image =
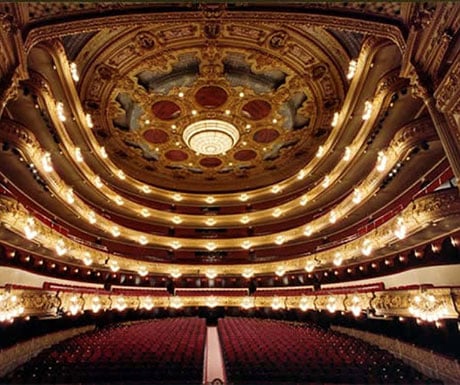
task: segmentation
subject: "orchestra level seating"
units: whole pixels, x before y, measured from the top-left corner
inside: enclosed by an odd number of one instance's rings
[[[427,384],[440,384],[419,373],[386,351],[357,339],[330,330],[326,330],[310,324],[245,318],[225,318],[219,320],[218,328],[225,362],[227,378],[230,384],[245,384],[250,385],[271,383],[276,384]]]
[[[183,384],[201,384],[206,330],[205,320],[197,318],[173,318],[118,325],[83,334],[53,346],[10,374],[3,382],[17,384],[48,383],[108,383]]]

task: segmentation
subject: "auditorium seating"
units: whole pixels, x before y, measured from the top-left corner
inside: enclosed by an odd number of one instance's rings
[[[218,327],[228,380],[234,384],[260,384],[265,383],[288,384],[303,383],[326,384],[423,384],[436,383],[409,367],[389,353],[352,337],[308,324],[245,318],[227,318],[219,320]]]
[[[98,330],[78,336],[47,349],[23,366],[14,371],[6,380],[7,383],[104,383],[123,383],[200,384],[202,380],[206,328],[204,319],[192,318],[175,318],[123,324]]]

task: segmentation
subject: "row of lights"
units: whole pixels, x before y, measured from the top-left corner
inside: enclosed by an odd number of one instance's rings
[[[411,315],[421,320],[431,322],[436,322],[448,315],[448,311],[446,306],[440,298],[431,293],[423,292],[410,298],[410,304],[409,311]],[[25,309],[16,295],[5,292],[0,297],[0,322],[13,322],[14,319],[22,315]],[[65,309],[69,314],[74,316],[83,313],[85,302],[81,295],[72,295],[69,299]],[[361,299],[358,295],[354,295],[350,300],[351,304],[347,307],[355,317],[359,317],[363,310],[363,304]],[[109,308],[122,312],[128,308],[128,302],[122,294],[115,298],[111,298]],[[340,299],[333,295],[329,295],[325,302],[325,307],[329,313],[333,314],[338,310]],[[298,305],[300,310],[305,311],[315,309],[314,301],[313,297],[302,295]],[[93,295],[90,301],[90,306],[93,313],[98,313],[103,307],[103,303],[100,296]],[[139,297],[139,308],[149,311],[155,307],[152,297]],[[285,309],[286,305],[284,297],[275,296],[271,300],[270,307],[274,310]],[[255,297],[247,296],[241,300],[240,306],[245,309],[250,309],[255,307]],[[183,299],[177,295],[169,298],[170,307],[178,309],[183,307]],[[207,297],[205,303],[207,307],[212,308],[219,306],[219,301],[218,297],[212,295]]]
[[[382,150],[378,154],[376,167],[377,171],[382,172],[385,170],[388,158]],[[42,158],[42,164],[45,171],[48,172],[54,171],[51,163],[51,157],[49,153],[45,153]],[[362,191],[356,188],[353,193],[352,202],[357,204],[362,200]],[[73,194],[73,190],[69,188],[66,193],[66,200],[69,204],[73,204],[75,201]],[[272,216],[276,218],[280,217],[284,213],[282,209],[278,207],[272,211]],[[331,182],[331,177],[326,175],[321,184],[323,188],[327,188]],[[115,203],[120,206],[124,204],[124,199],[119,195],[117,195],[113,198]],[[214,226],[218,222],[213,218],[209,218],[204,221],[207,226]],[[299,203],[301,206],[305,206],[309,200],[306,194],[299,199]],[[89,211],[88,216],[90,223],[96,223],[94,211]],[[99,188],[103,185],[99,175],[94,180],[95,186]],[[149,210],[144,207],[141,211],[141,215],[145,217],[151,216]],[[178,216],[173,216],[172,219],[173,223],[178,224],[182,223],[182,218]],[[246,214],[240,218],[240,223],[247,223],[251,220]],[[215,201],[215,197],[209,196],[205,199],[210,203]],[[273,191],[278,192],[280,188],[278,185],[273,186]],[[120,169],[119,174],[119,178],[125,178],[124,174]],[[334,215],[332,212],[331,216],[333,219]],[[335,223],[335,221],[331,221],[331,223]]]
[[[36,221],[32,216],[27,217],[23,230],[24,235],[27,239],[32,240],[40,234]],[[393,235],[399,239],[404,239],[407,233],[407,227],[403,217],[397,217],[395,225],[393,229]],[[57,255],[62,256],[69,251],[64,239],[60,238],[55,243],[54,247]],[[373,243],[369,238],[365,238],[361,245],[361,253],[365,256],[370,256],[373,249]],[[336,252],[332,263],[336,266],[340,266],[344,260],[343,256],[340,252]],[[306,263],[305,268],[306,272],[312,272],[318,263],[314,258]],[[278,235],[273,239],[277,245],[281,245],[285,243],[287,239],[285,235]],[[205,248],[210,251],[214,250],[219,246],[214,242],[210,241],[205,244]],[[245,249],[250,249],[253,245],[250,240],[245,240],[241,243],[241,247]],[[281,265],[274,271],[277,276],[283,276],[286,268]],[[85,265],[90,265],[90,254],[86,251],[83,255]],[[182,247],[182,244],[176,240],[169,245],[176,250]],[[120,229],[115,226],[111,229],[112,235],[116,237],[120,235]],[[148,241],[147,237],[143,235],[139,239],[140,245],[146,245]],[[310,236],[313,230],[310,226],[306,226],[304,233],[305,236]],[[329,219],[332,224],[336,219],[336,214],[332,210]],[[111,266],[112,271],[116,272],[119,268],[118,264]],[[142,268],[139,274],[143,276],[147,275],[146,269]],[[113,259],[111,263],[117,263]]]

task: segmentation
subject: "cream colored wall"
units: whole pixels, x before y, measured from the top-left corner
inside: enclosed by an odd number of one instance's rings
[[[410,285],[416,285],[431,284],[435,286],[460,286],[460,265],[447,265],[445,266],[435,266],[418,268],[396,274],[376,278],[359,280],[334,284],[325,284],[320,287],[325,288],[344,287],[351,286],[383,282],[386,289],[391,288]]]
[[[7,267],[0,267],[0,287],[8,284],[12,284],[30,286],[34,287],[41,288],[45,282],[49,282],[57,284],[71,285],[92,287],[97,288],[103,288],[103,285],[99,284],[94,284],[82,282],[59,279],[37,274],[31,273],[23,270]]]

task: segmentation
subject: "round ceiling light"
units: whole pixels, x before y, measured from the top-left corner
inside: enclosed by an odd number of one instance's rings
[[[199,154],[210,155],[216,155],[225,153],[233,147],[237,142],[240,136],[238,129],[230,123],[225,121],[208,119],[209,120],[203,120],[193,123],[186,127],[183,133],[183,138],[188,147]]]

